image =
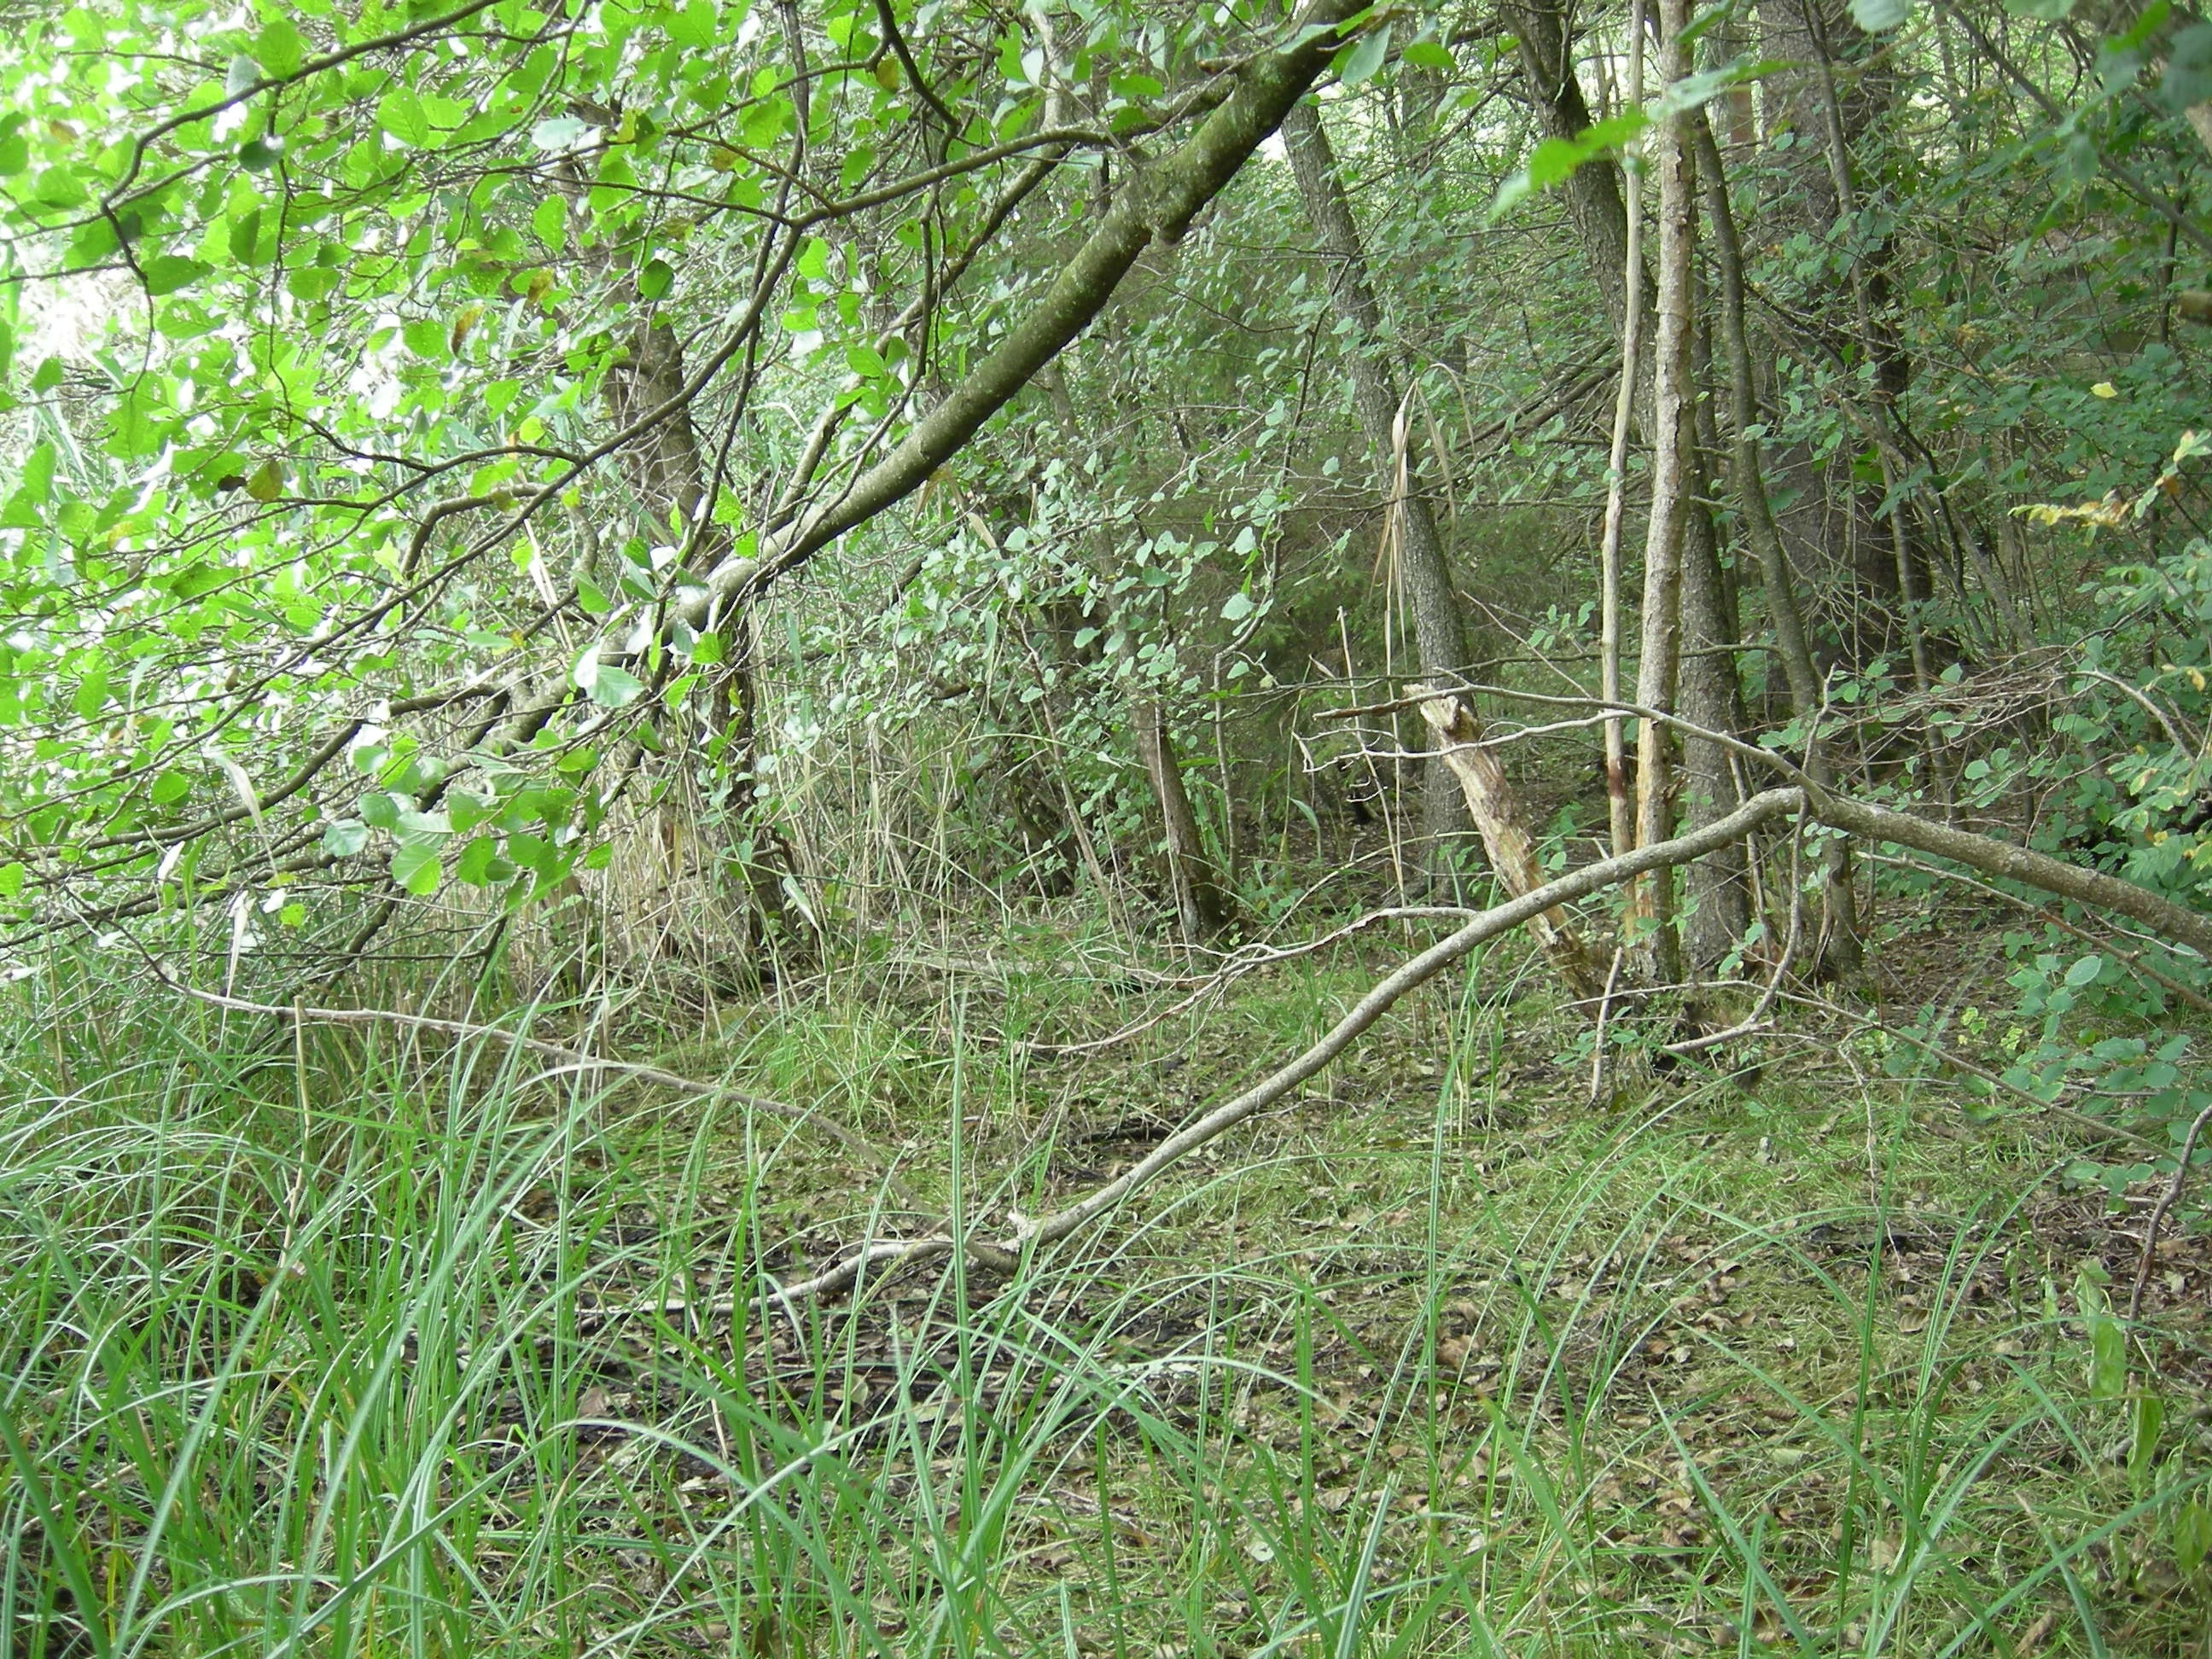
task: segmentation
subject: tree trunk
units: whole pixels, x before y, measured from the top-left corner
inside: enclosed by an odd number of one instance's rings
[[[1535,857],[1521,806],[1496,755],[1484,744],[1480,723],[1462,696],[1434,687],[1413,684],[1407,688],[1407,696],[1427,698],[1420,703],[1420,714],[1436,735],[1442,759],[1458,780],[1468,811],[1480,830],[1491,865],[1510,896],[1518,897],[1542,885],[1545,878]],[[1588,949],[1564,908],[1553,908],[1532,920],[1532,930],[1572,996],[1585,1000],[1601,997],[1605,988]]]
[[[778,939],[803,939],[812,930],[801,914],[786,900],[786,884],[794,866],[791,849],[774,820],[757,811],[758,714],[755,635],[750,607],[740,604],[723,615],[724,662],[713,683],[717,763],[732,780],[754,851],[741,862],[751,904],[742,918],[753,946],[772,946]],[[711,483],[688,404],[684,403],[623,452],[625,469],[650,522],[650,533],[690,548],[687,562],[696,568],[710,567],[726,551],[727,537],[706,517]],[[639,325],[627,360],[609,373],[606,393],[611,415],[622,428],[679,397],[687,380],[682,342],[672,326],[656,318]]]
[[[1655,128],[1650,157],[1659,187],[1654,389],[1652,495],[1646,542],[1638,702],[1662,714],[1674,710],[1681,641],[1681,562],[1689,501],[1692,376],[1692,222],[1689,177],[1679,113]],[[1645,971],[1664,983],[1680,979],[1671,872],[1662,867],[1642,878],[1632,890],[1624,921],[1629,940]],[[1639,728],[1637,830],[1639,847],[1668,840],[1672,823],[1672,732],[1658,720],[1644,720]],[[1686,0],[1660,0],[1659,70],[1662,85],[1673,85],[1686,71]]]
[[[1310,101],[1299,104],[1284,119],[1285,137],[1302,202],[1332,268],[1331,295],[1338,314],[1357,331],[1348,343],[1347,369],[1352,380],[1355,407],[1395,516],[1399,568],[1413,616],[1416,655],[1420,672],[1437,680],[1454,684],[1469,677],[1468,631],[1431,501],[1420,486],[1419,469],[1407,459],[1401,466],[1396,434],[1401,402],[1396,378],[1383,355],[1382,318],[1360,240],[1318,112]],[[1459,830],[1463,823],[1448,770],[1433,763],[1425,772],[1424,828],[1432,842]]]
[[[1607,492],[1600,553],[1601,622],[1600,657],[1601,696],[1609,706],[1623,701],[1621,552],[1626,523],[1627,447],[1632,427],[1644,354],[1647,349],[1641,243],[1640,171],[1624,170],[1624,295],[1617,328],[1621,342],[1620,375],[1608,450]],[[1634,847],[1635,830],[1626,762],[1625,716],[1609,711],[1602,724],[1602,739],[1611,852],[1617,858]],[[1639,109],[1644,103],[1644,0],[1633,0],[1627,104]]]
[[[1576,72],[1569,24],[1569,0],[1506,0],[1500,11],[1513,33],[1538,118],[1547,137],[1572,139],[1594,123]],[[1618,167],[1608,161],[1591,161],[1576,168],[1559,186],[1593,277],[1616,334],[1623,325],[1627,308],[1627,221]]]
[[[1702,111],[1693,117],[1692,127],[1712,232],[1714,264],[1719,285],[1719,315],[1729,374],[1732,451],[1730,480],[1749,544],[1759,566],[1769,622],[1787,689],[1790,712],[1813,732],[1807,755],[1808,773],[1823,787],[1834,783],[1832,763],[1815,730],[1824,697],[1807,639],[1790,562],[1766,494],[1763,449],[1755,434],[1761,419],[1746,317],[1741,252],[1723,162]],[[1849,842],[1832,836],[1822,842],[1821,918],[1813,960],[1816,972],[1841,976],[1855,974],[1862,963]]]
[[[1142,699],[1133,706],[1136,745],[1163,818],[1170,878],[1181,929],[1187,941],[1195,944],[1211,938],[1224,926],[1231,912],[1217,870],[1208,854],[1185,789],[1163,708],[1156,700]]]
[[[1879,122],[1895,98],[1894,76],[1880,63],[1862,64],[1880,45],[1850,21],[1846,0],[1761,0],[1758,13],[1762,55],[1792,66],[1766,78],[1764,96],[1769,143],[1788,131],[1793,146],[1773,157],[1785,185],[1761,221],[1777,240],[1796,228],[1831,243],[1844,270],[1843,280],[1822,282],[1796,303],[1821,356],[1837,362],[1869,362],[1874,368],[1875,400],[1886,406],[1903,388],[1909,369],[1887,291],[1888,243],[1860,248],[1850,153]],[[1815,651],[1856,665],[1901,643],[1921,645],[1916,666],[1925,666],[1925,643],[1906,638],[1917,617],[1912,595],[1925,586],[1921,558],[1899,517],[1884,522],[1880,493],[1856,479],[1852,444],[1823,461],[1804,443],[1792,443],[1770,459],[1769,477],[1800,499],[1777,519],[1784,545],[1798,565],[1823,572],[1839,597],[1814,641]],[[1886,430],[1875,442],[1885,479],[1894,482]],[[1848,88],[1836,76],[1838,42],[1851,57]]]
[[[1732,732],[1740,726],[1741,690],[1733,656],[1722,649],[1735,637],[1693,424],[1683,414],[1675,425],[1671,465],[1677,471],[1662,513],[1657,501],[1647,535],[1644,659],[1637,701],[1670,711],[1678,695],[1686,717],[1711,729]],[[1670,442],[1660,410],[1658,354],[1670,349],[1642,278],[1640,240],[1631,224],[1619,167],[1595,160],[1581,167],[1560,186],[1595,285],[1642,371],[1625,390],[1623,404],[1657,453]],[[1575,72],[1567,15],[1555,0],[1509,0],[1504,12],[1516,35],[1525,77],[1547,136],[1571,138],[1590,124],[1590,112]],[[1698,957],[1717,960],[1749,925],[1747,894],[1741,854],[1724,854],[1689,877]],[[1627,846],[1650,834],[1645,814],[1660,810],[1672,790],[1673,734],[1645,731],[1639,744],[1638,803],[1613,805],[1617,842]],[[1731,811],[1738,793],[1724,748],[1704,739],[1685,739],[1685,768],[1692,781],[1683,805],[1693,826]],[[1684,573],[1690,578],[1686,611],[1674,599],[1665,599],[1667,645],[1659,661],[1651,659],[1654,536],[1674,550],[1656,570],[1662,592],[1680,592]],[[1686,410],[1696,396],[1690,349],[1696,338],[1693,321],[1686,329],[1677,411]],[[1649,886],[1631,890],[1630,914],[1650,917],[1649,902],[1660,896]],[[1687,71],[1686,52],[1671,73],[1661,64],[1662,82]],[[1607,746],[1609,806],[1618,759]],[[1668,701],[1654,704],[1647,694],[1663,679]],[[1607,550],[1620,532],[1608,504]],[[1647,761],[1661,769],[1651,789],[1646,790]],[[1685,296],[1681,314],[1693,317],[1694,305]],[[1662,133],[1650,140],[1655,151],[1666,142]]]

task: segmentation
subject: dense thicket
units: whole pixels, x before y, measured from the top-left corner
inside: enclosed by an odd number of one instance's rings
[[[286,998],[377,952],[498,951],[549,902],[585,890],[617,902],[616,963],[682,953],[728,986],[937,905],[1036,904],[1078,889],[1199,939],[1279,914],[1376,819],[1401,893],[1450,890],[1487,863],[1515,893],[1593,834],[1616,854],[1707,824],[1789,769],[2106,871],[2190,907],[2204,877],[2207,568],[2196,469],[2209,29],[2162,3],[2138,14],[1790,0],[1711,9],[1250,10],[477,3],[443,11],[80,9],[21,20],[0,155],[9,216],[5,895],[16,963],[78,934]],[[1696,981],[1754,957],[1852,972],[1867,874],[1832,840],[1801,903],[1731,851],[1638,880],[1626,911],[1626,972]],[[1425,769],[1412,678],[1457,692],[1461,742],[1499,720],[1545,726],[1533,804],[1498,765]],[[2092,972],[2116,996],[2178,995],[2108,955]],[[1604,946],[1568,940],[1570,984],[1604,979]],[[2151,967],[2185,989],[2203,964],[2166,941]],[[2087,960],[2043,951],[2033,980]]]

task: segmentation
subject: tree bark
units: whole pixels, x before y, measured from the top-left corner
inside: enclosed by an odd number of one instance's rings
[[[652,316],[636,328],[626,360],[610,371],[605,387],[610,413],[626,429],[647,411],[675,401],[675,410],[623,452],[622,461],[650,521],[651,535],[690,546],[692,560],[712,565],[727,549],[728,537],[707,517],[712,483],[688,402],[678,398],[687,381],[682,340],[667,322]],[[751,905],[740,913],[750,957],[778,939],[805,940],[813,930],[786,897],[786,884],[796,865],[788,842],[771,817],[757,811],[758,701],[753,620],[750,605],[732,605],[720,618],[725,648],[723,665],[713,682],[718,763],[733,781],[756,852],[741,861]]]
[[[1807,293],[1801,304],[1823,353],[1839,362],[1871,362],[1877,400],[1886,405],[1902,392],[1910,368],[1889,311],[1887,243],[1861,249],[1851,174],[1851,152],[1886,112],[1895,96],[1893,76],[1883,66],[1856,62],[1878,45],[1850,21],[1846,0],[1760,0],[1758,14],[1762,55],[1792,66],[1764,82],[1769,143],[1788,131],[1794,146],[1773,158],[1785,185],[1765,214],[1776,237],[1795,228],[1832,244],[1845,274]],[[1814,641],[1815,652],[1856,665],[1907,641],[1912,591],[1923,585],[1919,556],[1900,519],[1885,523],[1875,490],[1856,481],[1851,445],[1823,461],[1804,443],[1792,443],[1771,458],[1769,471],[1779,484],[1798,486],[1799,503],[1778,516],[1784,544],[1800,565],[1823,572],[1837,598]],[[1885,478],[1894,483],[1885,430],[1875,446]],[[1837,76],[1838,40],[1851,56],[1848,86]],[[1916,665],[1925,665],[1924,641]]]
[[[1198,944],[1217,934],[1228,921],[1230,909],[1217,867],[1206,850],[1184,786],[1162,704],[1148,697],[1134,704],[1137,748],[1163,818],[1170,884],[1181,929],[1188,941]]]
[[[1436,735],[1442,759],[1459,781],[1468,810],[1476,823],[1494,872],[1510,896],[1519,897],[1543,885],[1545,879],[1525,825],[1525,816],[1496,754],[1484,744],[1480,724],[1459,695],[1417,684],[1406,689],[1411,697],[1435,692],[1420,704],[1419,713]],[[1555,908],[1532,918],[1531,929],[1572,996],[1587,1000],[1601,996],[1605,988],[1588,948],[1564,908]]]
[[[1620,555],[1625,534],[1627,447],[1633,423],[1643,354],[1646,349],[1641,238],[1640,171],[1623,167],[1624,296],[1617,327],[1621,343],[1620,376],[1608,450],[1607,492],[1600,554],[1601,617],[1600,660],[1601,695],[1609,704],[1623,700],[1621,635],[1622,579]],[[1634,846],[1635,830],[1626,762],[1625,717],[1613,713],[1602,723],[1602,741],[1611,849],[1617,857]],[[1644,102],[1645,0],[1634,0],[1632,9],[1627,104],[1639,109]]]
[[[1688,170],[1679,114],[1654,128],[1650,161],[1659,185],[1653,416],[1652,498],[1647,530],[1638,702],[1667,714],[1675,709],[1682,629],[1681,568],[1693,432],[1690,424],[1692,227]],[[1663,983],[1682,976],[1670,867],[1650,871],[1632,890],[1624,923],[1640,967]],[[1637,828],[1638,846],[1655,845],[1670,838],[1673,770],[1669,730],[1659,721],[1645,720],[1639,727]],[[1686,0],[1659,0],[1659,70],[1662,85],[1671,85],[1686,72]]]
[[[1824,787],[1833,786],[1833,766],[1816,729],[1824,697],[1806,635],[1790,562],[1767,496],[1762,446],[1755,434],[1761,419],[1746,316],[1741,251],[1723,161],[1703,111],[1692,117],[1692,133],[1712,230],[1713,262],[1718,283],[1718,312],[1729,373],[1732,449],[1730,481],[1748,542],[1759,567],[1769,621],[1788,693],[1790,713],[1812,732],[1806,760],[1809,776]],[[1832,837],[1823,843],[1820,922],[1814,959],[1817,971],[1837,976],[1855,974],[1862,963],[1849,842]]]
[[[1395,521],[1399,568],[1413,615],[1417,665],[1423,674],[1449,683],[1469,678],[1468,632],[1431,501],[1420,487],[1419,468],[1399,463],[1396,434],[1401,403],[1398,378],[1384,356],[1382,320],[1363,247],[1318,112],[1310,101],[1298,104],[1285,118],[1283,133],[1305,212],[1332,266],[1330,290],[1336,313],[1356,331],[1347,345],[1347,367],[1358,417]],[[1463,823],[1448,770],[1433,762],[1425,770],[1424,828],[1433,846]]]
[[[1547,137],[1572,139],[1594,123],[1575,70],[1569,23],[1569,0],[1505,0],[1500,13],[1512,30],[1537,117]],[[1629,296],[1627,281],[1627,222],[1619,168],[1608,161],[1593,161],[1576,168],[1559,187],[1615,333],[1623,327]]]

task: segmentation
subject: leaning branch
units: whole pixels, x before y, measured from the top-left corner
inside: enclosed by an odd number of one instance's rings
[[[1804,798],[1799,789],[1782,788],[1762,792],[1729,815],[1703,830],[1583,867],[1479,915],[1379,981],[1317,1042],[1273,1073],[1169,1138],[1122,1175],[1053,1215],[1018,1224],[1012,1236],[984,1248],[1007,1255],[1062,1241],[1112,1209],[1185,1156],[1281,1099],[1328,1066],[1407,994],[1481,945],[1555,908],[1657,868],[1683,863],[1718,850],[1770,821],[1802,808]],[[943,1257],[964,1246],[950,1233],[906,1241],[870,1241],[848,1257],[810,1279],[773,1289],[776,1298],[789,1303],[846,1290],[873,1267],[901,1267]],[[963,1247],[980,1255],[977,1240]]]
[[[1152,242],[1176,243],[1197,214],[1231,181],[1322,72],[1342,41],[1346,21],[1367,9],[1359,0],[1312,0],[1292,25],[1286,45],[1249,59],[1235,71],[1236,87],[1186,143],[1166,157],[1129,175],[1097,228],[1060,271],[1041,301],[939,404],[914,427],[891,453],[860,477],[842,496],[803,520],[759,560],[731,559],[709,574],[706,592],[684,613],[696,626],[713,610],[739,602],[918,489],[1095,319]]]
[[[1320,1040],[1278,1070],[1170,1138],[1124,1174],[1052,1216],[1019,1224],[1012,1237],[989,1245],[970,1239],[963,1247],[973,1255],[1004,1257],[1065,1239],[1108,1212],[1186,1155],[1279,1100],[1328,1066],[1406,994],[1478,947],[1555,908],[1658,869],[1674,867],[1724,848],[1771,821],[1801,811],[1846,833],[1909,847],[2131,919],[2212,957],[2212,922],[2136,886],[2013,845],[1814,789],[1783,787],[1763,791],[1729,815],[1699,830],[1587,866],[1484,912],[1379,981]],[[949,1234],[908,1241],[871,1241],[851,1256],[811,1278],[775,1290],[786,1303],[845,1290],[873,1266],[901,1267],[945,1256],[963,1245]]]
[[[2096,908],[2125,916],[2212,962],[2212,918],[2171,902],[2142,887],[2024,848],[1826,792],[1812,804],[1812,813],[1825,823],[1864,839],[1890,842],[1950,860]]]

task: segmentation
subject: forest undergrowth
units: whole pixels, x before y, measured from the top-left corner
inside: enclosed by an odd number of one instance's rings
[[[867,1237],[1049,1212],[1331,1022],[1405,941],[1370,938],[1161,1019],[1174,995],[1036,927],[796,983],[702,1035],[693,1014],[626,1009],[621,1049],[830,1116],[896,1159],[885,1175],[807,1123],[578,1073],[496,1041],[258,1021],[60,961],[14,992],[0,1155],[10,1535],[2,1612],[19,1655],[316,1654],[1183,1655],[2192,1654],[2205,1650],[2212,1248],[2176,1215],[2129,1322],[2152,1181],[2117,1200],[2064,1174],[2090,1134],[2079,1121],[1996,1106],[1949,1068],[1839,1017],[1669,1065],[1620,1048],[1593,1102],[1587,1036],[1516,951],[1493,951],[1409,998],[1332,1073],[1143,1188],[1100,1225],[998,1272],[963,1259],[863,1281],[858,1293],[786,1305],[767,1291]],[[1995,945],[1972,926],[1925,925],[1885,951],[1871,990],[1925,1000],[1960,1050],[2006,1040],[1977,999]],[[567,1043],[592,1034],[605,1007],[541,1002],[507,1023]]]

